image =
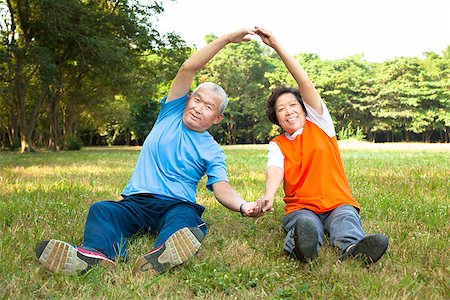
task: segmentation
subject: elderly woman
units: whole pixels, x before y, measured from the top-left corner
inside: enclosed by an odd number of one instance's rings
[[[265,211],[272,210],[274,197],[280,184],[284,181],[284,192],[285,212],[283,227],[287,234],[285,240],[284,249],[300,261],[306,262],[316,258],[323,243],[325,232],[329,234],[332,246],[338,247],[341,253],[340,260],[357,256],[363,259],[366,264],[374,263],[382,257],[388,246],[388,239],[382,234],[366,235],[362,227],[359,213],[360,205],[352,196],[341,159],[334,126],[328,110],[314,86],[303,69],[293,56],[289,54],[270,31],[258,27],[254,30],[261,38],[264,43],[274,49],[280,57],[298,85],[298,89],[281,87],[274,90],[267,101],[267,116],[271,122],[281,127],[285,132],[272,140],[269,144],[268,162],[264,195],[258,199],[258,205]]]

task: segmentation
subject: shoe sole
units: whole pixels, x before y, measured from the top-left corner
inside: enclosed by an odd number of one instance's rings
[[[298,259],[303,262],[307,262],[317,257],[317,252],[318,238],[316,229],[313,224],[310,220],[306,219],[307,220],[297,221],[295,225],[295,234],[294,238],[297,252],[296,254]]]
[[[365,237],[355,245],[355,249],[353,253],[353,256],[359,257],[363,260],[366,265],[369,265],[376,262],[383,256],[386,251],[388,247],[388,239],[383,235],[379,234],[370,235]]]
[[[67,274],[77,274],[85,272],[95,265],[99,265],[105,267],[115,266],[114,262],[103,257],[94,255],[90,256],[80,253],[77,248],[65,242],[57,240],[46,240],[39,243],[36,248],[36,255],[40,263],[47,269],[53,272],[63,272]]]
[[[161,246],[139,259],[133,271],[134,274],[137,274],[152,271],[157,274],[160,274],[175,266],[179,265],[185,262],[195,255],[199,249],[204,236],[203,232],[199,228],[193,227],[186,227],[177,231],[169,237],[167,241]]]

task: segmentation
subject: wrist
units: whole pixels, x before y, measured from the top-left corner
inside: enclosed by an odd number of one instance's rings
[[[242,216],[246,216],[243,210],[243,206],[247,203],[245,202],[243,203],[241,203],[239,210]]]
[[[234,43],[232,34],[230,33],[231,34],[227,34],[225,40],[226,40],[226,44],[229,44]]]
[[[226,45],[232,42],[231,34],[225,34],[220,36],[215,40],[215,41],[224,45]]]
[[[272,201],[274,200],[274,195],[269,195],[265,194],[263,197],[265,200]]]

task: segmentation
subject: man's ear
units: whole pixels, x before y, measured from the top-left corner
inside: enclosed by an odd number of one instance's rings
[[[217,124],[221,122],[223,120],[224,116],[224,114],[221,114],[217,116],[214,121],[213,124]]]

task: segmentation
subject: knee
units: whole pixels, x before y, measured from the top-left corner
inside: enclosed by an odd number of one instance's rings
[[[95,202],[97,203],[93,203],[90,207],[89,210],[92,211],[100,210],[103,209],[104,205],[105,206],[103,202]]]
[[[317,230],[319,230],[321,226],[321,221],[317,215],[313,213],[309,213],[311,214],[302,214],[297,217],[297,220],[306,221],[308,221],[312,223]]]
[[[316,219],[315,216],[303,214],[301,216],[300,214],[297,218],[297,220],[301,220],[303,221],[308,220],[314,222],[315,222]]]
[[[360,218],[359,214],[356,208],[352,206],[348,205],[342,205],[344,206],[340,206],[334,210],[334,213],[335,217],[349,217],[354,218],[359,220]]]
[[[195,209],[188,205],[178,205],[167,213],[165,217],[166,220],[172,223],[173,222],[178,222],[188,224],[191,226],[199,224],[201,221],[200,217]]]
[[[303,214],[305,215],[299,215],[296,219],[295,224],[298,222],[303,223],[305,222],[311,224],[311,229],[314,229],[319,237],[321,237],[323,234],[323,227],[321,222],[316,215],[307,215]]]
[[[110,207],[106,201],[101,201],[103,202],[97,202],[92,204],[89,209],[88,215],[96,215],[103,214],[108,211],[109,211],[109,207]]]

